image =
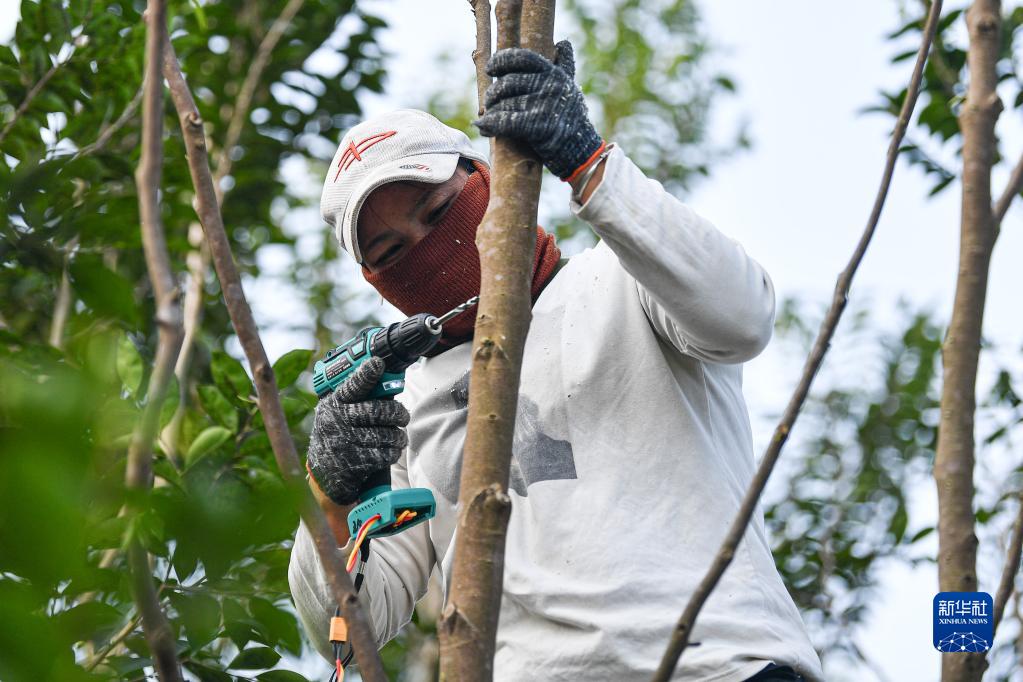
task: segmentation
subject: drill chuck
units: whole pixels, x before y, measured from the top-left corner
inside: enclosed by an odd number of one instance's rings
[[[441,329],[436,317],[425,313],[420,313],[399,322],[393,323],[373,336],[371,344],[371,355],[384,359],[387,372],[392,373],[402,372],[417,361],[421,356],[432,349],[440,339]]]

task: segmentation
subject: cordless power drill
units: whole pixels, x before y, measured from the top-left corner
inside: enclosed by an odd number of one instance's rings
[[[404,390],[406,369],[434,347],[440,339],[443,324],[475,305],[479,297],[475,297],[439,317],[421,313],[385,327],[364,328],[348,341],[328,351],[323,359],[314,364],[313,387],[319,397],[327,395],[348,378],[364,362],[373,357],[381,357],[385,363],[385,372],[368,399],[391,399]],[[431,491],[425,488],[391,489],[390,468],[386,468],[371,475],[360,490],[359,503],[348,515],[348,525],[353,538],[366,521],[379,514],[381,518],[368,534],[368,538],[389,536],[432,518],[435,512],[435,501]]]

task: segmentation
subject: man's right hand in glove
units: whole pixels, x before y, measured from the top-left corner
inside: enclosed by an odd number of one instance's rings
[[[409,414],[403,405],[395,400],[366,399],[385,372],[385,363],[379,358],[372,358],[362,364],[349,378],[330,394],[321,398],[316,407],[306,466],[311,476],[310,483],[318,502],[326,513],[339,544],[343,546],[348,542],[347,513],[358,500],[361,487],[372,474],[388,468],[398,460],[408,439],[403,427],[409,423]]]

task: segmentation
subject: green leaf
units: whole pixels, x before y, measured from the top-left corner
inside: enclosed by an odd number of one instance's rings
[[[116,548],[122,545],[125,532],[128,526],[128,516],[114,516],[101,521],[89,528],[86,538],[91,548],[96,549]]]
[[[236,397],[245,401],[252,392],[252,383],[240,362],[226,353],[221,351],[213,352],[211,363],[211,371],[215,382],[222,392],[230,398]]]
[[[257,640],[262,636],[252,627],[256,624],[251,618],[239,601],[225,597],[222,602],[223,606],[225,632],[234,644],[241,649],[250,641]]]
[[[56,619],[58,626],[67,633],[72,641],[85,641],[100,636],[100,631],[112,629],[124,619],[121,613],[112,606],[103,602],[95,601],[89,601],[57,614]]]
[[[315,407],[317,401],[315,396],[308,394],[299,394],[299,396],[284,396],[281,400],[284,412],[289,425],[293,427],[310,413]]]
[[[133,293],[133,284],[119,274],[109,269],[104,265],[100,256],[92,254],[79,254],[70,265],[69,272],[76,293],[90,308],[102,315],[113,317],[135,325],[139,318]]]
[[[180,474],[173,464],[165,457],[157,458],[153,463],[153,467],[154,473],[167,481],[180,488],[182,486],[182,482]]]
[[[129,522],[128,536],[137,538],[142,545],[151,553],[163,557],[168,556],[169,552],[166,542],[166,529],[162,518],[154,510],[148,510]]]
[[[120,679],[132,679],[137,676],[132,673],[137,673],[145,668],[153,665],[153,661],[149,658],[143,657],[119,656],[111,656],[104,661],[104,665],[109,667],[115,671]]]
[[[928,526],[915,533],[907,543],[912,544],[926,537],[935,531],[935,526]]]
[[[259,674],[256,679],[262,682],[310,682],[307,678],[295,672],[284,670],[272,670]]]
[[[233,660],[228,667],[232,669],[260,669],[272,667],[281,659],[280,655],[272,649],[267,647],[255,647],[241,651]]]
[[[301,654],[301,638],[298,628],[297,621],[294,615],[275,606],[267,600],[256,597],[249,600],[249,610],[255,620],[260,623],[263,629],[272,639],[268,642],[283,647],[296,655]]]
[[[127,334],[122,334],[118,343],[116,358],[117,373],[125,387],[134,396],[141,385],[143,374],[143,364],[135,345]]]
[[[206,594],[199,593],[195,594],[175,594],[171,596],[171,602],[180,615],[185,628],[185,635],[192,647],[198,649],[211,641],[216,637],[220,630],[221,614],[220,606],[216,599]]]
[[[313,353],[313,350],[297,349],[284,354],[273,365],[273,370],[276,376],[276,380],[279,388],[282,389],[293,385],[300,375],[303,370],[308,366]]]
[[[185,457],[186,466],[191,466],[202,457],[222,444],[231,438],[232,434],[227,428],[220,426],[213,426],[205,429],[195,438],[188,450]]]
[[[188,661],[183,664],[185,668],[196,675],[200,682],[232,682],[235,678],[229,674],[217,669],[195,661]]]
[[[905,535],[908,523],[908,515],[905,506],[900,504],[894,514],[889,529],[894,536],[895,543],[901,542]]]
[[[204,412],[215,421],[229,429],[232,433],[236,433],[238,429],[238,415],[237,410],[224,396],[216,386],[206,384],[198,386],[199,400]]]

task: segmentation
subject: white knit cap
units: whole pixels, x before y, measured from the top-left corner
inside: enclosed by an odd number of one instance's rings
[[[487,164],[486,157],[473,149],[467,136],[462,132],[447,126],[431,115],[422,111],[405,109],[390,112],[370,118],[352,127],[343,138],[326,176],[321,197],[321,213],[325,221],[334,227],[336,236],[342,247],[361,264],[362,256],[359,248],[357,230],[359,212],[365,200],[373,190],[385,184],[400,181],[415,181],[436,184],[446,181],[453,176],[460,156]]]

